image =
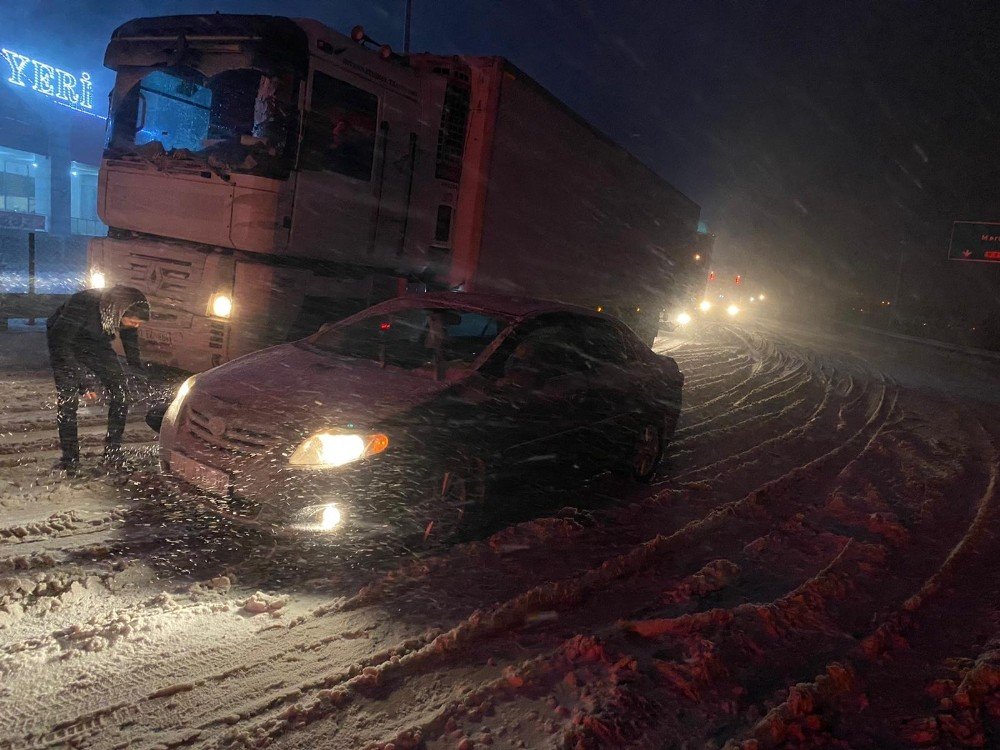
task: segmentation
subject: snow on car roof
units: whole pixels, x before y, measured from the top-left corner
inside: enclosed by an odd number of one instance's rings
[[[600,317],[597,313],[587,308],[553,301],[534,298],[481,293],[449,292],[430,292],[409,295],[384,302],[372,309],[389,310],[413,307],[436,306],[459,308],[465,310],[490,313],[507,317],[522,318],[545,312],[557,312],[562,311],[591,316]]]

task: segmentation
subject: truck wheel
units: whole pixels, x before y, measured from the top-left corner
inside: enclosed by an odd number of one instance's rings
[[[416,520],[420,522],[423,544],[431,546],[458,541],[482,531],[489,519],[488,508],[488,486],[486,464],[482,459],[464,454],[457,454],[443,463],[441,467],[434,475],[429,502],[422,507],[420,515]]]
[[[634,480],[644,483],[649,482],[654,475],[661,461],[665,448],[663,420],[653,421],[647,419],[641,422],[635,435],[631,452],[629,458],[629,474]]]

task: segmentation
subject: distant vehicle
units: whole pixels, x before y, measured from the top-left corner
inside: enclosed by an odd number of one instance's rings
[[[676,305],[679,283],[692,268],[699,207],[503,58],[423,54],[402,56],[372,47],[360,26],[349,38],[315,21],[265,16],[213,14],[134,19],[113,32],[104,63],[117,72],[99,181],[98,212],[110,235],[92,240],[88,251],[91,284],[136,286],[150,298],[154,318],[142,331],[145,358],[194,373],[276,343],[295,339],[409,289],[477,291],[554,299],[617,315],[649,343],[655,336],[660,309]]]
[[[683,376],[673,359],[655,354],[618,320],[584,309],[544,301],[476,294],[430,293],[387,301],[305,338],[256,353],[187,379],[161,422],[159,452],[162,470],[195,491],[195,496],[229,518],[286,532],[377,532],[390,527],[445,540],[468,530],[498,510],[492,490],[508,481],[558,480],[608,468],[644,482],[653,476],[679,416]]]
[[[687,327],[701,322],[723,320],[744,320],[765,304],[767,297],[765,293],[755,289],[749,281],[746,273],[739,269],[723,268],[709,271],[701,293],[696,300],[667,314],[667,320],[676,327]]]

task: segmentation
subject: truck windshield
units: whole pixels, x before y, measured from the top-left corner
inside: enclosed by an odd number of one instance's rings
[[[245,172],[277,177],[286,177],[290,166],[290,133],[295,120],[291,81],[248,68],[226,70],[208,78],[191,68],[161,69],[149,71],[117,98],[109,125],[107,149],[114,156],[131,153],[155,160],[160,168],[169,169],[170,161],[194,160],[207,162],[226,171]]]
[[[483,313],[450,309],[419,308],[369,316],[345,325],[321,331],[309,340],[310,344],[324,351],[341,356],[378,361],[388,365],[410,370],[426,369],[431,372],[438,362],[445,370],[466,369],[482,353],[507,325],[507,321]]]

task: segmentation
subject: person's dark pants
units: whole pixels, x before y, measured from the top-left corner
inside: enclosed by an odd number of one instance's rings
[[[80,453],[78,431],[77,414],[81,390],[85,389],[88,372],[96,375],[106,391],[109,405],[108,426],[105,442],[106,452],[113,452],[121,448],[128,410],[128,394],[124,374],[116,359],[98,356],[69,358],[53,354],[51,362],[57,391],[57,424],[63,460],[79,460]]]

